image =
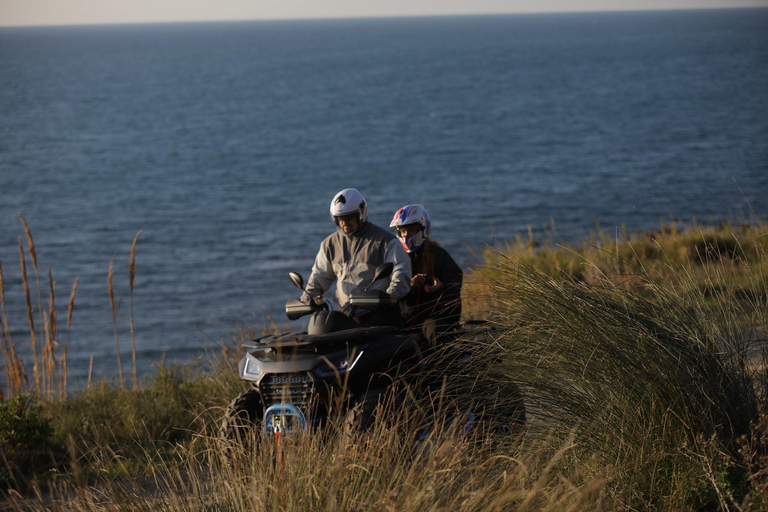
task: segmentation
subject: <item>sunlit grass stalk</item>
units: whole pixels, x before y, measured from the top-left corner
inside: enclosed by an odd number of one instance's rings
[[[51,338],[51,326],[48,315],[46,312],[43,316],[41,347],[41,385],[40,396],[49,399],[52,397],[52,387],[49,386],[49,380],[52,375],[49,371],[51,357],[49,353],[50,348],[52,345]]]
[[[37,299],[40,325],[42,329],[45,323],[44,318],[44,310],[42,306],[42,297],[38,263],[35,244],[29,227],[24,217],[19,213],[20,218],[27,238],[29,255],[33,265],[37,290]],[[46,366],[45,356],[46,352],[45,347],[41,347],[43,358],[42,365],[39,369],[40,374],[36,376],[36,383],[38,391],[44,394],[46,390],[42,389],[46,386],[46,378],[45,374]]]
[[[116,346],[117,358],[119,374],[121,385],[125,386],[125,382],[122,367],[118,330],[117,317],[117,306],[115,301],[113,283],[114,257],[113,257],[110,262],[108,274],[108,290],[111,310],[113,323]]]
[[[47,310],[43,308],[43,304],[38,261],[36,249],[31,231],[24,217],[19,214],[27,239],[29,256],[32,261],[37,289],[37,306],[39,314],[39,327],[35,319],[35,314],[27,272],[27,262],[22,238],[19,236],[19,248],[22,282],[25,295],[27,314],[30,330],[30,343],[33,356],[33,380],[32,389],[42,397],[53,398],[57,381],[57,364],[62,374],[66,373],[66,363],[58,355],[58,323],[55,300],[55,283],[50,267],[48,271],[49,284],[48,288],[49,302]],[[14,396],[26,390],[26,373],[23,362],[19,357],[10,333],[6,317],[3,322],[4,347],[3,352],[7,367],[6,371],[9,395]],[[41,334],[41,345],[37,343],[38,326]],[[3,310],[5,311],[4,285],[0,283],[3,290]]]
[[[49,283],[49,306],[46,321],[46,344],[44,354],[44,362],[47,385],[46,395],[49,399],[53,399],[57,359],[56,356],[56,350],[58,334],[57,315],[55,307],[55,284],[50,267],[48,271]]]
[[[34,316],[31,300],[30,292],[27,279],[26,260],[24,253],[22,240],[19,236],[19,246],[21,266],[21,271],[22,281],[26,299],[26,304],[29,324],[30,328],[31,344],[34,359],[33,364],[34,389],[38,392],[40,391],[39,358],[35,327]]]
[[[23,363],[20,359],[15,348],[15,344],[12,339],[6,311],[4,280],[1,261],[0,264],[0,322],[2,325],[3,347],[3,354],[5,362],[8,397],[16,396],[23,389],[25,377],[25,373]]]
[[[91,389],[92,385],[92,380],[93,364],[94,358],[93,353],[90,357],[87,381],[86,389]]]
[[[2,263],[0,260],[0,328],[2,328],[2,348],[6,371],[5,371],[8,384],[9,394],[11,394],[12,385],[10,381],[11,379],[11,365],[12,361],[10,353],[10,333],[7,326],[7,317],[5,311],[5,306],[4,285],[2,267]],[[0,401],[5,399],[5,391],[0,387]]]
[[[68,371],[68,367],[67,360],[71,326],[75,303],[75,298],[76,290],[79,278],[75,278],[72,287],[70,297],[68,304],[67,317],[67,330],[66,341],[60,357],[60,364],[59,362],[61,381],[61,387],[60,392],[62,395],[66,395],[68,383],[67,379]]]
[[[138,239],[142,231],[140,230],[136,235],[133,241],[131,249],[129,268],[129,281],[130,315],[130,331],[132,342],[133,377],[133,384],[135,390],[138,386],[137,361],[135,332],[134,325],[134,304],[133,297],[136,269],[135,251]]]

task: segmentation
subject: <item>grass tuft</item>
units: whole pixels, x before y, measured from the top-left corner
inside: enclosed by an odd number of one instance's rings
[[[530,417],[530,435],[535,439],[577,439],[578,447],[572,452],[575,462],[588,458],[599,468],[614,467],[613,488],[628,506],[640,508],[715,507],[743,498],[744,461],[739,453],[738,439],[749,435],[764,396],[756,382],[765,379],[765,365],[755,365],[755,354],[764,361],[765,343],[755,345],[754,332],[765,332],[764,271],[765,253],[757,242],[747,259],[747,251],[711,251],[686,266],[664,257],[662,262],[636,260],[630,268],[617,249],[612,253],[592,248],[557,256],[569,265],[554,272],[549,250],[543,260],[510,252],[498,252],[490,256],[490,263],[472,276],[484,291],[486,303],[493,304],[491,318],[505,333],[500,341],[510,353],[505,365],[510,378],[523,383]],[[750,290],[741,297],[734,290]],[[570,264],[580,260],[582,268]]]

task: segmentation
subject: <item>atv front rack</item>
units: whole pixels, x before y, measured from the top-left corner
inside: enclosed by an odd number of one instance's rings
[[[242,343],[245,348],[253,349],[297,347],[300,346],[342,342],[344,341],[377,336],[397,331],[397,328],[393,326],[376,326],[372,327],[361,327],[323,334],[311,335],[304,332],[291,332],[274,335],[269,335]]]

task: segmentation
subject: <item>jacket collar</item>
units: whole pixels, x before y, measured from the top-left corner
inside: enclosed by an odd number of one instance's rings
[[[341,235],[350,238],[357,238],[361,236],[368,228],[371,222],[365,221],[357,230],[352,233],[348,234],[344,233],[344,231],[339,227],[337,228]]]

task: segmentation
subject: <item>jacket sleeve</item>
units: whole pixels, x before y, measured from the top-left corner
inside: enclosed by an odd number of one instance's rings
[[[336,278],[333,269],[332,264],[328,258],[328,252],[324,241],[317,255],[305,288],[306,292],[302,295],[301,300],[305,302],[309,302],[311,297],[317,298],[322,296],[331,286]]]
[[[462,285],[463,273],[461,269],[446,250],[443,264],[442,275],[444,276],[443,280],[447,287],[451,288],[455,293],[459,293]]]
[[[436,317],[449,324],[459,323],[462,309],[461,298],[461,292],[463,273],[461,269],[446,250],[440,246],[432,247],[433,252],[435,276],[443,282],[444,286],[442,290],[431,293],[424,293],[423,303],[429,305],[430,315]]]
[[[387,242],[385,258],[385,262],[392,262],[394,265],[387,293],[399,300],[403,299],[411,289],[410,283],[412,275],[410,258],[399,241],[396,238]]]

